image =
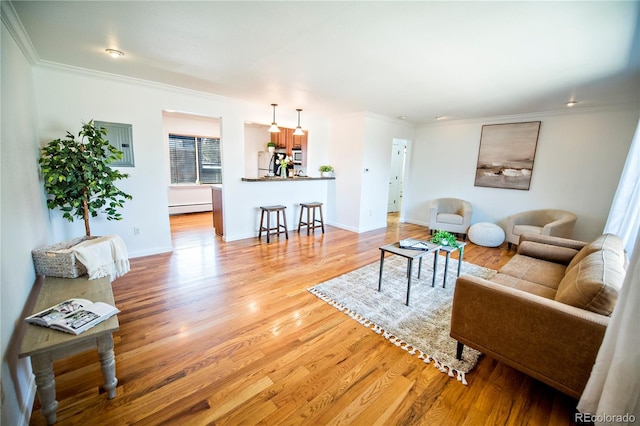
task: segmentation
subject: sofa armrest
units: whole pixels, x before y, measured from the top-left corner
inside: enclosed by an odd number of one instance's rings
[[[469,346],[577,398],[582,392],[589,376],[610,318],[591,312],[468,275],[457,278],[453,301],[450,336],[462,343]]]
[[[562,237],[570,238],[572,235],[573,229],[577,220],[577,216],[567,214],[561,218],[552,222],[546,224],[543,228],[541,232],[544,235],[554,235]]]

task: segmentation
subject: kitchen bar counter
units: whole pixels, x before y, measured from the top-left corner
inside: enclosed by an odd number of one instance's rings
[[[274,177],[247,178],[240,179],[244,182],[281,182],[304,181],[309,181],[330,180],[335,180],[335,177],[300,177],[296,176],[291,178],[284,179],[278,176]]]

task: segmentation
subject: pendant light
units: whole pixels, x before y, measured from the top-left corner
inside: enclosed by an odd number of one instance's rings
[[[271,105],[273,108],[273,121],[270,128],[267,130],[272,133],[280,132],[280,130],[277,125],[275,117],[275,109],[277,105],[278,104],[271,104]]]
[[[298,116],[298,125],[295,130],[293,134],[293,135],[298,136],[304,136],[304,132],[300,125],[300,112],[303,110],[301,109],[296,109]]]

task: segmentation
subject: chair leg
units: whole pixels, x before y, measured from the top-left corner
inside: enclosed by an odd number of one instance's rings
[[[270,223],[270,219],[271,215],[270,212],[267,212],[267,230],[266,228],[267,236],[267,243],[271,242],[270,241],[270,230],[271,228]]]
[[[300,211],[298,228],[297,230],[299,234],[301,227],[302,223],[302,219],[304,207],[302,206],[300,206]]]
[[[288,231],[286,219],[286,215],[284,210],[282,210],[282,216],[284,224],[284,231],[287,241],[288,239]]]
[[[259,232],[259,236],[258,234],[259,239],[261,238],[262,232],[264,228],[264,218],[265,210],[262,210],[261,212],[260,227]]]
[[[323,217],[322,206],[320,206],[319,209],[321,224],[322,233],[325,233],[324,222]]]

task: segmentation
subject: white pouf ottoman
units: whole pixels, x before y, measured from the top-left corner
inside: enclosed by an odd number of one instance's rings
[[[498,247],[505,241],[505,233],[501,227],[495,224],[487,222],[480,222],[475,224],[474,224],[469,228],[468,233],[469,240],[475,244],[487,247]]]

